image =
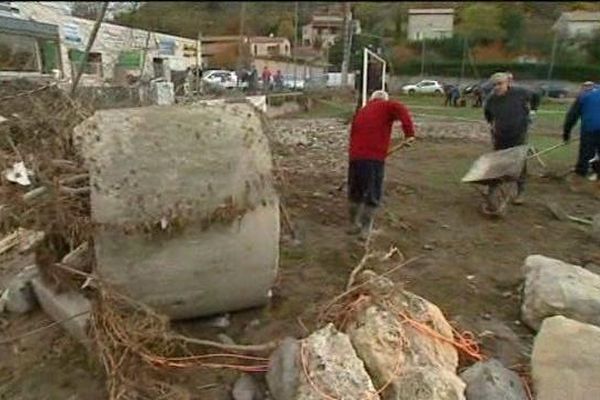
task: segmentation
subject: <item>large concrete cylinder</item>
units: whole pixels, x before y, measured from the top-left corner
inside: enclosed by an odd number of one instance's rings
[[[248,104],[151,107],[100,111],[76,128],[75,138],[90,170],[92,219],[96,223],[95,246],[98,275],[129,296],[151,306],[175,319],[188,318],[262,305],[268,301],[277,270],[279,246],[279,203],[273,186],[271,153],[258,114]]]

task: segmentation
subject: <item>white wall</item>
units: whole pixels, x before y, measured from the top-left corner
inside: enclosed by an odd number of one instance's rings
[[[71,66],[68,55],[69,49],[84,50],[94,25],[94,21],[74,17],[60,13],[53,7],[48,7],[36,2],[17,2],[22,16],[38,21],[58,25],[60,40],[60,49],[64,79],[71,79],[72,75]],[[84,75],[84,84],[98,84],[114,78],[115,68],[121,51],[132,50],[144,50],[148,35],[147,31],[125,27],[104,22],[101,26],[91,51],[102,54],[103,78]],[[169,59],[170,70],[185,70],[188,66],[196,65],[196,56],[184,56],[184,45],[196,47],[196,40],[157,33],[150,33],[144,71],[145,76],[153,76],[153,67],[152,58],[159,57]],[[160,55],[159,41],[170,40],[175,42],[174,56]],[[71,40],[71,37],[78,37],[79,41]]]

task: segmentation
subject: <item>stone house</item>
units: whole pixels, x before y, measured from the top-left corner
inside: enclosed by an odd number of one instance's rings
[[[428,39],[449,38],[453,36],[454,14],[454,9],[443,9],[409,9],[408,14],[408,18],[407,39],[413,41],[419,41],[423,39]]]
[[[311,47],[317,45],[319,41],[322,48],[326,49],[333,45],[336,39],[341,36],[343,31],[344,15],[342,11],[338,9],[328,9],[315,12],[311,17],[311,21],[302,27],[302,46]],[[361,30],[359,21],[352,19],[352,15],[350,12],[351,24],[351,28],[355,34],[360,34]]]
[[[556,32],[562,37],[570,39],[580,37],[588,37],[594,34],[598,30],[600,29],[600,12],[576,11],[571,12],[563,12],[551,29]]]

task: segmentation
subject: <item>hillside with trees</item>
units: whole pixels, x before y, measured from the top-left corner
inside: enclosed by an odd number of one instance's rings
[[[508,63],[521,56],[547,63],[552,52],[553,38],[551,28],[562,12],[577,10],[600,11],[600,3],[596,2],[360,2],[351,4],[354,16],[361,21],[362,34],[354,37],[352,49],[352,68],[360,68],[360,50],[364,45],[380,48],[394,69],[402,68],[406,72],[421,60],[422,43],[411,43],[405,39],[409,8],[455,8],[454,37],[450,39],[426,41],[426,62],[430,65],[437,63],[454,63],[454,69],[466,58],[470,66],[483,63]],[[293,42],[294,34],[294,2],[146,2],[116,16],[115,23],[186,37],[195,38],[200,32],[204,35],[236,35],[240,33],[242,14],[244,34],[249,35],[270,35],[285,36]],[[600,62],[600,34],[584,42],[561,40],[556,49],[556,64],[581,65]],[[317,8],[335,3],[327,2],[298,2],[298,33],[301,38],[301,27],[309,21],[311,15]],[[329,51],[329,61],[335,70],[341,65],[343,43],[339,40]],[[83,5],[79,8],[86,11],[87,17],[94,17]]]

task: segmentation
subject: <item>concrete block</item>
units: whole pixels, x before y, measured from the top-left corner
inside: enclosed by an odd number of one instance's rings
[[[91,304],[89,300],[82,294],[74,291],[70,291],[61,293],[57,293],[51,288],[38,276],[34,278],[31,282],[36,296],[43,310],[54,320],[58,322],[63,321],[60,324],[67,332],[86,346],[90,345],[88,331],[90,318]],[[80,316],[72,317],[83,312],[89,312]]]
[[[76,141],[80,145],[90,171],[92,218],[98,228],[95,234],[95,246],[98,274],[130,297],[143,302],[176,319],[190,318],[241,309],[266,304],[277,271],[279,246],[279,203],[273,184],[271,155],[258,113],[250,104],[221,104],[142,108],[100,111],[76,129]]]

